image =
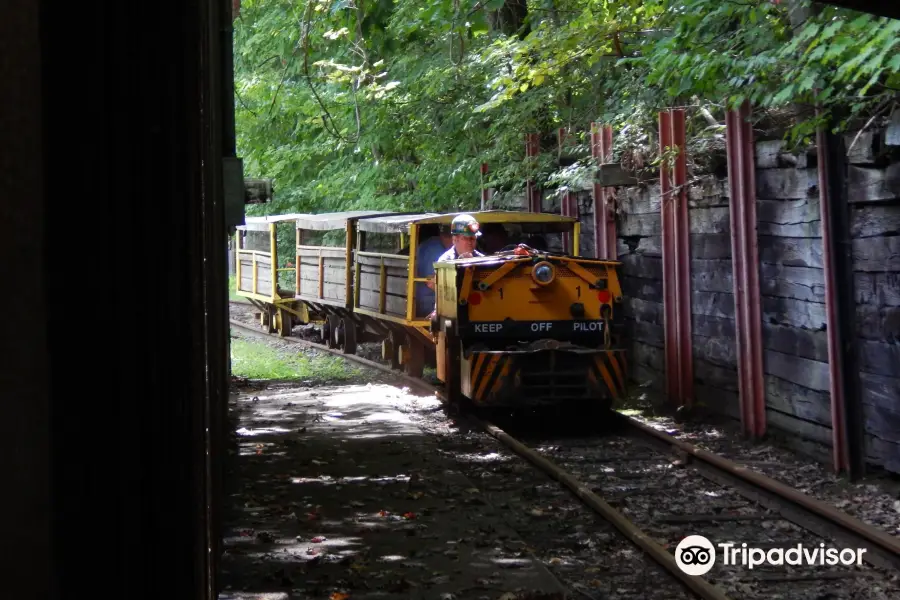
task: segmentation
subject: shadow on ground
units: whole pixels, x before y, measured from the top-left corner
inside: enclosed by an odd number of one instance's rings
[[[422,432],[412,421],[410,416],[440,410],[439,401],[387,385],[373,384],[299,389],[285,384],[241,394],[232,402],[231,415],[236,428],[236,452],[222,564],[222,580],[226,591],[220,598],[257,598],[262,594],[282,592],[292,597],[341,599],[382,598],[468,598],[518,598],[555,598],[562,592],[543,567],[533,562],[524,545],[482,498],[481,492],[456,470],[452,458],[441,453],[435,440]]]

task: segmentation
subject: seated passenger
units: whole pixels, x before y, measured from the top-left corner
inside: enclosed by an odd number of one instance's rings
[[[419,233],[421,241],[418,245],[416,256],[416,277],[432,277],[434,273],[433,265],[451,244],[451,238],[449,232],[440,228],[436,225],[424,225],[419,228]],[[429,314],[435,305],[434,285],[433,280],[426,283],[416,282],[415,292],[416,300],[416,316],[421,317]]]
[[[483,237],[481,241],[482,249],[485,254],[493,254],[498,252],[510,244],[509,240],[509,236],[504,226],[498,223],[488,223],[482,228]]]

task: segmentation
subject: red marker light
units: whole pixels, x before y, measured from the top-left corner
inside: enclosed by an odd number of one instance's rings
[[[602,290],[598,292],[598,300],[602,303],[608,303],[610,300],[610,292],[607,290]]]
[[[471,292],[468,298],[468,303],[476,306],[480,304],[482,297],[479,292]]]

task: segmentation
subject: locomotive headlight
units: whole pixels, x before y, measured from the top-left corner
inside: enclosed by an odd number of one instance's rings
[[[555,277],[555,271],[552,265],[547,262],[540,262],[534,266],[531,274],[534,281],[540,285],[546,285],[552,282]]]

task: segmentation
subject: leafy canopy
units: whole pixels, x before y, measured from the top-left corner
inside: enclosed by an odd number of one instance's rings
[[[803,20],[798,17],[808,4],[781,0],[406,0],[243,0],[235,26],[235,86],[238,153],[244,157],[246,175],[276,179],[276,202],[253,210],[269,212],[346,210],[364,208],[399,210],[475,209],[481,194],[480,163],[490,164],[486,184],[508,196],[518,193],[527,178],[564,184],[584,174],[584,163],[560,169],[547,139],[540,159],[524,161],[524,134],[531,132],[553,133],[562,126],[581,133],[595,120],[615,126],[618,158],[641,152],[652,158],[658,110],[675,105],[689,107],[689,147],[700,150],[722,146],[724,110],[749,100],[761,116],[792,108],[789,134],[798,142],[815,130],[814,106],[843,109],[850,117],[890,108],[900,87],[900,22],[829,7]],[[568,152],[580,158],[590,156],[583,134],[576,135]]]

